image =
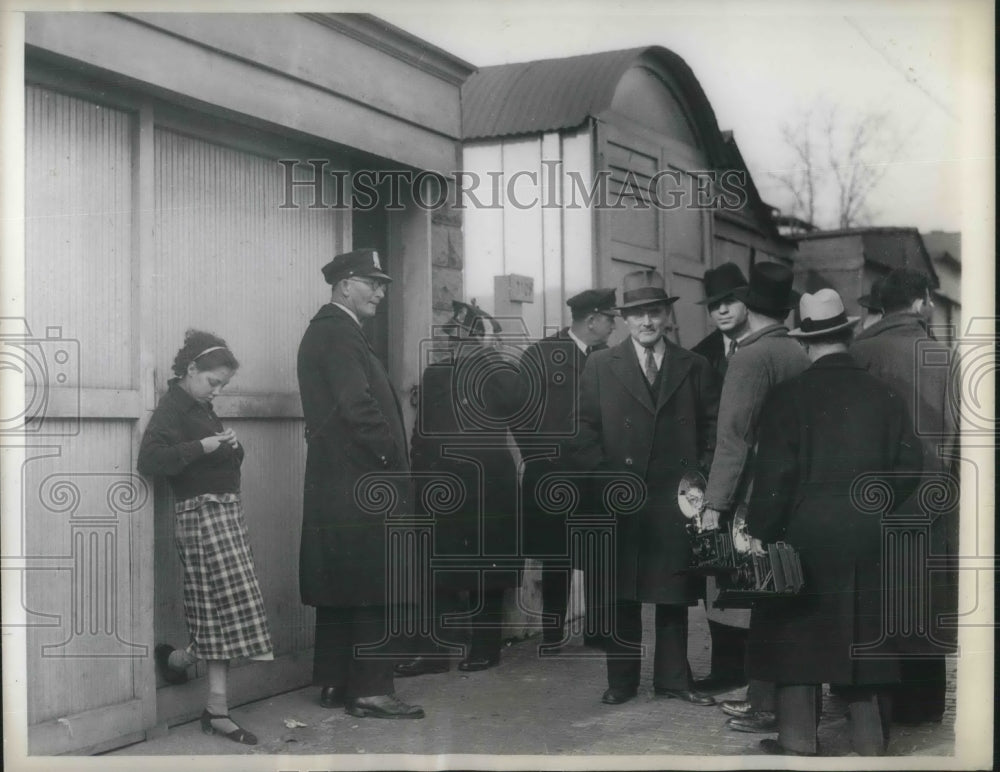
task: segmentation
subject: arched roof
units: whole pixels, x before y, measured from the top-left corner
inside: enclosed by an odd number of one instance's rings
[[[581,126],[590,116],[596,116],[610,108],[619,82],[630,68],[643,64],[653,64],[669,74],[681,93],[678,95],[691,112],[691,118],[710,158],[721,160],[724,156],[722,137],[712,108],[693,72],[680,56],[659,45],[590,54],[570,57],[484,67],[471,75],[462,86],[463,139],[470,140],[537,133]]]

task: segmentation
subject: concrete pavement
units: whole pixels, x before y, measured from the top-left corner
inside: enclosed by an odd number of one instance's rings
[[[215,755],[440,754],[641,755],[761,755],[758,744],[763,735],[740,734],[724,728],[726,716],[716,707],[700,707],[652,695],[650,658],[645,659],[639,697],[618,707],[600,703],[606,680],[603,656],[580,645],[578,635],[563,656],[539,658],[536,638],[505,647],[500,666],[477,674],[449,673],[396,680],[397,694],[405,701],[422,705],[428,714],[424,720],[392,721],[354,718],[342,711],[320,708],[317,687],[301,689],[233,709],[233,718],[260,738],[258,746],[246,747],[220,737],[203,735],[197,722],[172,728],[167,735],[115,751],[110,755]],[[893,726],[889,754],[900,756],[922,755],[947,756],[954,753],[954,663],[951,664],[948,708],[942,724],[913,727]],[[850,753],[847,719],[827,694],[819,736],[824,755],[844,756]],[[689,660],[697,678],[708,673],[709,641],[704,612],[700,606],[691,610]],[[652,607],[645,607],[646,641],[651,640]],[[742,697],[742,689],[718,697]],[[286,719],[305,726],[286,726]]]

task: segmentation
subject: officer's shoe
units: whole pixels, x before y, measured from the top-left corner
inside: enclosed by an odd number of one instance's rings
[[[775,739],[767,738],[760,741],[760,747],[763,752],[769,755],[803,756],[810,757],[818,756],[819,752],[804,752],[791,750],[784,747]]]
[[[731,729],[737,731],[751,733],[773,733],[778,731],[778,727],[776,717],[774,713],[761,711],[757,712],[756,711],[744,716],[727,719],[726,726]]]
[[[409,705],[401,701],[393,694],[354,698],[346,706],[346,712],[355,717],[368,717],[388,719],[421,719],[425,717],[424,710],[419,706]]]
[[[748,685],[745,677],[733,674],[729,675],[719,674],[721,675],[709,674],[706,678],[694,680],[694,688],[699,691],[708,692],[725,692]]]
[[[394,669],[394,672],[397,677],[412,677],[427,674],[436,674],[448,672],[450,669],[450,663],[445,659],[434,659],[422,656],[419,656],[409,661],[397,664]]]
[[[345,701],[342,689],[334,686],[325,686],[321,689],[320,698],[320,705],[325,708],[334,708],[345,706]]]

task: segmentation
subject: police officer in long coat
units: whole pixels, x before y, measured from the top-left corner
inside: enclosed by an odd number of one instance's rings
[[[777,682],[778,739],[760,743],[766,752],[816,755],[817,693],[824,682],[834,684],[849,706],[853,749],[861,755],[882,755],[888,740],[887,685],[899,679],[899,664],[888,649],[876,657],[859,656],[851,647],[874,643],[887,635],[884,595],[895,589],[883,586],[883,530],[889,517],[918,485],[923,456],[902,398],[856,363],[846,351],[857,317],[847,317],[840,296],[830,288],[801,298],[801,326],[788,334],[803,341],[812,364],[805,372],[774,387],[762,411],[747,525],[757,547],[783,539],[800,554],[805,582],[800,596],[757,602],[751,619],[748,662],[751,677]]]
[[[426,647],[417,658],[397,666],[396,675],[411,676],[448,670],[447,646],[466,646],[466,654],[457,667],[467,673],[499,665],[502,639],[502,609],[505,590],[518,586],[522,566],[517,543],[517,467],[505,432],[519,410],[519,383],[516,361],[505,359],[496,346],[500,323],[478,307],[455,301],[453,317],[446,327],[451,347],[445,359],[429,364],[423,372],[418,395],[417,419],[412,436],[412,466],[415,484],[417,514],[434,516],[433,556],[450,559],[451,567],[433,572],[435,605],[432,610],[437,646]],[[447,485],[448,478],[459,481],[450,504],[425,494],[427,486]],[[464,624],[448,623],[448,615],[473,614]],[[460,599],[467,592],[468,604]],[[460,634],[468,629],[468,638]]]
[[[381,644],[386,634],[386,618],[392,603],[386,581],[386,518],[406,512],[410,505],[407,446],[400,406],[384,368],[362,331],[361,320],[373,316],[389,282],[375,250],[363,249],[337,256],[322,269],[333,296],[312,319],[298,350],[298,377],[308,442],[299,571],[301,602],[316,607],[316,625],[313,682],[322,687],[320,699],[325,708],[345,705],[350,715],[384,718],[423,718],[423,710],[394,697],[392,662],[384,657],[367,657],[355,647]],[[383,499],[378,487],[389,485],[393,493]],[[372,472],[383,476],[367,480],[376,487],[366,486],[364,478]],[[388,501],[389,511],[381,511],[380,500]]]
[[[637,477],[646,495],[638,512],[615,514],[616,566],[611,579],[615,596],[614,633],[605,643],[609,684],[601,701],[617,705],[637,695],[641,668],[642,602],[656,603],[656,636],[653,673],[654,693],[702,705],[714,705],[714,700],[694,690],[687,658],[688,607],[696,604],[703,591],[703,582],[677,573],[689,565],[690,545],[685,519],[676,500],[681,477],[692,469],[707,469],[714,441],[718,394],[717,379],[705,359],[665,340],[670,305],[678,298],[666,294],[662,275],[655,271],[640,271],[625,276],[622,311],[630,336],[617,346],[590,355],[581,380],[579,436],[572,444],[575,463],[582,469],[622,475],[624,482]]]
[[[589,480],[574,472],[565,443],[575,435],[581,375],[587,358],[592,352],[604,349],[616,325],[616,291],[612,288],[586,290],[571,297],[566,301],[572,315],[572,324],[529,346],[522,357],[521,370],[530,409],[537,409],[540,414],[530,419],[530,431],[518,433],[517,438],[523,460],[522,499],[524,518],[524,555],[541,560],[543,627],[543,640],[547,643],[563,643],[570,585],[570,570],[552,565],[558,561],[564,563],[569,554],[567,514],[547,505],[545,487],[559,480],[570,485],[577,495],[577,507],[571,515],[579,515],[595,509],[594,492]],[[587,593],[588,623],[592,628],[597,615],[593,611],[593,593]],[[585,642],[593,639],[585,631]],[[579,561],[574,567],[586,569]]]

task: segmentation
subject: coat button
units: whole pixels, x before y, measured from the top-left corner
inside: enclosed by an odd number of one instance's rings
[[[687,462],[686,459],[681,459],[680,461],[680,465],[681,467],[685,467],[687,466]]]
[[[630,419],[626,419],[625,422],[625,427],[628,428],[632,426],[632,422]]]
[[[633,465],[633,460],[630,456],[625,459],[625,463],[628,467],[629,466]]]

